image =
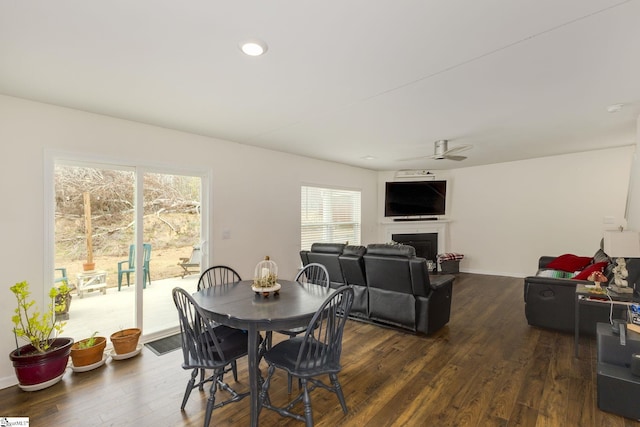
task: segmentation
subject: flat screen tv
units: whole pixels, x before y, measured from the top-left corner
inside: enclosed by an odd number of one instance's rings
[[[386,182],[385,197],[385,217],[409,217],[432,216],[442,216],[446,214],[446,199],[447,181],[443,180],[433,180],[429,181],[402,181]]]

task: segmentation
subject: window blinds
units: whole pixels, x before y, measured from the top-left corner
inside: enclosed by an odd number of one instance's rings
[[[330,243],[348,243],[352,245],[359,245],[361,232],[361,191],[355,191],[307,186],[301,186],[301,250],[309,250],[312,244],[317,242]]]

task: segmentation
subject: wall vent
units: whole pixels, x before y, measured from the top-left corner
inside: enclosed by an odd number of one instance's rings
[[[410,179],[414,178],[429,179],[435,179],[435,175],[427,170],[400,170],[395,173],[395,179]]]

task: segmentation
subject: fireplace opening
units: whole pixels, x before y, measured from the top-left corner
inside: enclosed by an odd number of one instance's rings
[[[395,242],[400,243],[414,247],[416,252],[416,256],[424,258],[428,261],[432,262],[432,267],[431,271],[437,271],[437,265],[436,261],[438,248],[438,233],[414,233],[410,234],[392,234],[392,240]]]

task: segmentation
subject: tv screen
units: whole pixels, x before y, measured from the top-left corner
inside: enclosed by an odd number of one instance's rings
[[[385,217],[410,216],[428,216],[445,215],[446,205],[446,197],[447,181],[443,180],[437,181],[418,181],[396,182],[386,182],[385,199]]]

